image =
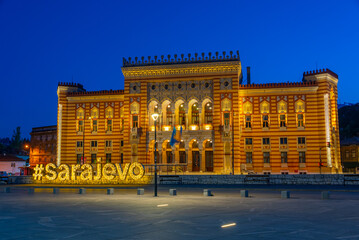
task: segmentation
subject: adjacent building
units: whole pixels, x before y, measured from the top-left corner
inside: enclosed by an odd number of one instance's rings
[[[96,163],[117,163],[140,162],[146,166],[153,165],[156,154],[158,164],[171,166],[171,170],[178,170],[190,174],[244,174],[248,173],[273,174],[341,173],[339,133],[337,107],[337,91],[338,75],[328,69],[318,70],[303,73],[303,80],[299,82],[256,84],[243,84],[241,63],[238,51],[235,53],[195,54],[154,57],[129,58],[123,60],[122,72],[124,77],[124,90],[86,91],[83,85],[76,83],[59,83],[57,91],[58,97],[57,136],[57,164]],[[183,134],[181,142],[173,147],[169,144],[174,127]],[[151,116],[155,113],[159,115],[156,124],[156,137],[157,143],[155,148],[155,122]],[[56,159],[51,155],[50,162]]]
[[[34,167],[37,164],[42,164],[46,165],[48,163],[56,163],[57,133],[57,127],[55,124],[54,126],[50,126],[38,127],[32,128],[30,146],[29,156],[30,158],[29,160],[30,168]]]
[[[358,173],[359,163],[359,137],[353,137],[351,138],[342,140],[341,143],[341,157],[343,168],[343,172],[346,173],[352,173],[356,174]]]

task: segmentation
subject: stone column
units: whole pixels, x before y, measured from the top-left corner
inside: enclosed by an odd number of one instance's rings
[[[198,107],[199,115],[199,130],[203,129],[202,128],[202,108]]]

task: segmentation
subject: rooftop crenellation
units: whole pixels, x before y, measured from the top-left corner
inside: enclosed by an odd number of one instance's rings
[[[111,95],[124,94],[124,90],[101,90],[99,91],[92,91],[76,92],[72,92],[68,93],[68,96],[78,96],[95,95]]]
[[[317,82],[313,81],[310,81],[306,82],[291,82],[273,83],[254,84],[243,84],[239,85],[240,90],[241,89],[258,88],[275,88],[294,87],[303,87],[316,86],[317,84]]]
[[[205,53],[197,54],[199,53],[190,54],[190,53],[185,56],[185,54],[179,54],[181,55],[174,54],[173,57],[171,55],[163,56],[165,55],[150,57],[152,56],[148,56],[146,60],[144,56],[140,57],[142,58],[137,57],[133,58],[129,57],[127,59],[123,57],[123,67],[146,66],[158,65],[162,65],[194,63],[219,62],[228,61],[240,61],[239,52],[237,50],[235,55],[231,50],[228,55],[224,50],[222,53],[216,52],[213,55],[210,51],[207,55]]]
[[[312,71],[308,71],[303,73],[303,76],[307,76],[314,75],[318,74],[327,73],[337,78],[338,78],[338,75],[329,69],[328,68],[324,69],[325,68],[321,69],[317,69]]]
[[[60,82],[59,81],[58,86],[65,86],[74,87],[78,87],[83,89],[83,85],[78,83],[70,82]]]

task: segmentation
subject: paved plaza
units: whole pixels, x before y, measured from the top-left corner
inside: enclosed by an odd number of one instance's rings
[[[178,196],[168,196],[169,186],[160,186],[159,191],[159,197],[153,198],[153,188],[149,186],[145,188],[145,195],[140,196],[136,195],[136,188],[115,189],[114,195],[106,195],[106,189],[88,189],[85,195],[78,194],[76,189],[60,189],[60,194],[53,194],[51,189],[36,189],[35,194],[28,194],[26,187],[12,188],[10,193],[0,193],[0,239],[143,239],[359,239],[359,192],[346,190],[332,191],[329,200],[322,200],[320,189],[301,189],[291,190],[291,199],[281,199],[280,192],[274,189],[249,189],[249,198],[242,198],[238,188],[233,187],[219,188],[212,189],[214,196],[205,198],[202,193],[203,187],[194,187],[176,186]],[[237,224],[226,229],[220,226],[233,223]]]

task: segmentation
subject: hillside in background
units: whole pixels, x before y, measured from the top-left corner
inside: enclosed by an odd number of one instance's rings
[[[339,122],[340,132],[340,138],[341,140],[346,139],[353,137],[359,137],[359,103],[353,105],[341,107],[338,111]]]

